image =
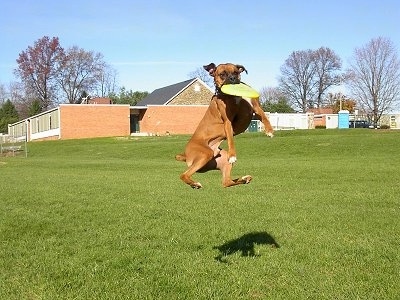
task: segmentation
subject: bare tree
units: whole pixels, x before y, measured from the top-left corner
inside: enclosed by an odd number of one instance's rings
[[[324,101],[323,105],[326,107],[333,108],[335,104],[339,100],[344,99],[344,97],[346,96],[339,92],[340,93],[328,93]]]
[[[275,87],[268,87],[266,88],[262,88],[260,92],[260,102],[262,107],[264,111],[271,112],[287,113],[291,113],[295,111],[294,110],[289,104],[287,99],[283,93],[281,92],[279,88]]]
[[[378,122],[383,113],[389,111],[400,99],[400,62],[393,44],[389,39],[381,37],[372,40],[362,48],[357,48],[354,53],[348,72],[348,77],[347,84],[353,97],[361,108],[366,110],[375,124]]]
[[[103,97],[108,97],[115,94],[117,88],[116,85],[117,71],[110,66],[106,64],[105,63],[104,67],[96,77],[97,77],[97,83],[95,89],[93,89],[93,93],[98,96]]]
[[[55,79],[57,74],[60,60],[64,53],[64,49],[60,46],[58,37],[49,38],[48,36],[44,36],[44,37],[36,41],[33,47],[29,46],[27,50],[20,53],[17,60],[18,68],[14,70],[16,76],[20,78],[26,89],[34,93],[36,99],[40,101],[41,110],[43,111],[52,106],[57,95],[57,87]]]
[[[262,87],[260,91],[260,103],[264,103],[268,102],[275,103],[279,101],[279,99],[283,96],[281,92],[278,88],[274,87]]]
[[[204,82],[210,87],[214,87],[214,83],[213,79],[209,74],[203,67],[200,67],[195,70],[189,73],[188,76],[188,77],[193,78],[199,78]]]
[[[313,98],[315,94],[315,89],[316,83],[314,79],[316,72],[316,65],[314,62],[314,57],[312,49],[305,51],[296,51],[292,53],[281,68],[281,75],[279,79],[279,86],[283,94],[297,107],[302,111],[306,112],[308,108],[313,106]]]
[[[61,66],[58,73],[57,80],[61,88],[65,92],[68,103],[77,103],[83,91],[90,92],[95,90],[102,77],[106,65],[101,54],[100,53],[88,52],[75,46],[67,50],[65,55],[61,61]]]
[[[5,84],[0,83],[0,105],[2,105],[8,98],[9,100],[8,94],[4,85]]]
[[[341,70],[341,60],[330,48],[322,47],[316,50],[297,51],[292,53],[281,68],[281,75],[279,79],[279,87],[289,100],[302,111],[306,112],[308,108],[322,107],[324,97],[330,87],[334,85],[339,85],[341,82],[342,75],[337,72]]]
[[[324,101],[324,106],[331,108],[332,108],[333,112],[333,113],[337,113],[341,110],[347,110],[351,113],[354,113],[356,102],[345,95],[339,92],[337,93],[329,93]]]
[[[340,57],[335,54],[330,48],[322,47],[315,51],[314,52],[314,60],[316,75],[315,73],[316,78],[315,79],[317,83],[316,86],[316,105],[318,108],[322,106],[323,97],[329,88],[336,85],[340,85],[342,79],[342,75],[337,72],[341,70],[342,64]]]
[[[36,101],[40,106],[40,102],[36,96],[36,92],[21,82],[11,82],[9,86],[10,95],[10,99],[14,104],[18,112],[20,118],[23,119],[31,116],[30,112],[30,108]]]

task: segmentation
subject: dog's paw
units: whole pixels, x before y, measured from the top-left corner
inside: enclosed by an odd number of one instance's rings
[[[242,182],[243,180],[245,185],[246,184],[250,183],[251,179],[252,181],[252,176],[251,175],[247,175],[242,177]]]
[[[195,183],[191,184],[191,187],[194,189],[198,189],[202,188],[202,186],[200,182],[193,182]]]
[[[275,137],[274,136],[273,132],[266,132],[266,135],[271,138]]]
[[[228,161],[231,165],[232,164],[236,162],[237,158],[235,156],[231,156]]]

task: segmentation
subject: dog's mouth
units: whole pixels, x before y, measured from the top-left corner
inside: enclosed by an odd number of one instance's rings
[[[240,78],[234,76],[230,76],[232,77],[228,77],[224,82],[223,85],[228,84],[237,84],[241,83],[241,82]]]
[[[226,94],[221,91],[223,90],[221,90],[224,85],[231,85],[243,83],[239,80],[239,81],[231,82],[225,82],[221,85],[220,86],[216,85],[215,84],[216,88],[216,93],[219,94]]]

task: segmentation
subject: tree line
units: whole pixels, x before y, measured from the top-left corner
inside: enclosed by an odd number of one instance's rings
[[[44,36],[19,54],[16,60],[17,68],[13,71],[17,81],[11,83],[7,90],[4,84],[0,84],[0,132],[7,132],[7,122],[23,119],[45,111],[62,103],[80,104],[83,99],[89,99],[95,97],[108,97],[112,99],[113,103],[134,105],[149,93],[129,90],[124,87],[117,88],[117,71],[105,62],[102,54],[91,51],[87,51],[76,46],[65,49],[61,46],[58,37],[52,37]]]
[[[400,63],[398,53],[390,39],[382,37],[377,37],[361,47],[355,49],[347,70],[342,70],[342,59],[331,49],[323,46],[315,50],[309,49],[305,50],[293,51],[281,66],[277,87],[263,87],[260,92],[260,100],[264,110],[270,112],[306,112],[311,109],[318,108],[331,108],[335,114],[342,109],[349,110],[352,114],[356,109],[361,114],[365,115],[372,121],[377,123],[383,114],[399,108],[400,100]],[[194,72],[190,73],[191,76],[196,75],[211,86],[207,75],[200,67]],[[344,86],[346,90],[346,94],[339,92],[333,92],[333,87]]]
[[[396,50],[392,42],[388,38],[380,37],[373,39],[361,48],[356,48],[347,70],[342,71],[342,61],[331,49],[322,47],[316,50],[296,51],[292,53],[281,68],[281,75],[279,79],[279,90],[294,107],[304,112],[311,108],[331,107],[336,109],[345,105],[352,111],[356,108],[372,120],[376,124],[384,113],[396,109],[400,101],[400,61]],[[343,84],[348,90],[349,96],[329,93],[329,88]]]
[[[260,100],[265,111],[274,112],[305,112],[313,108],[331,108],[336,112],[343,108],[352,112],[356,109],[376,123],[383,114],[395,109],[400,101],[400,62],[397,51],[389,38],[377,37],[360,48],[356,48],[347,69],[342,71],[342,60],[334,51],[324,46],[314,50],[310,49],[293,51],[281,66],[277,87],[265,87],[260,90]],[[134,105],[149,93],[127,90],[123,87],[117,89],[116,76],[117,72],[105,62],[102,54],[82,49],[76,46],[65,49],[61,46],[58,38],[44,36],[19,54],[14,72],[18,81],[11,83],[8,93],[0,83],[0,132],[7,132],[5,123],[12,120],[25,118],[47,110],[61,103],[79,103],[91,96],[110,97],[114,102]],[[201,67],[188,74],[192,77],[198,77],[210,85],[209,77]],[[333,93],[332,87],[345,86],[349,94]]]

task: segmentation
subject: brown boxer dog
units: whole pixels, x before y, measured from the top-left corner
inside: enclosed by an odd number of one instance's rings
[[[203,67],[214,79],[216,91],[210,102],[209,106],[204,116],[186,146],[184,154],[178,154],[175,158],[180,161],[186,161],[188,169],[179,176],[185,183],[196,189],[202,188],[201,183],[197,182],[192,179],[192,175],[197,172],[204,172],[219,169],[222,173],[222,183],[224,187],[228,187],[240,184],[248,184],[253,178],[249,175],[231,180],[231,171],[233,164],[236,160],[236,152],[233,137],[245,131],[249,125],[254,113],[260,118],[265,127],[266,134],[273,137],[273,130],[271,124],[260,106],[258,97],[246,100],[241,97],[225,94],[221,91],[221,87],[225,84],[236,84],[241,82],[241,74],[244,70],[247,74],[247,71],[244,66],[229,63],[216,66],[213,62]],[[228,151],[219,147],[223,140],[227,140]]]

